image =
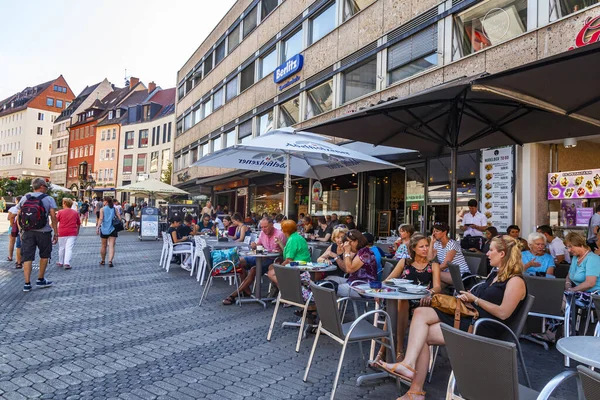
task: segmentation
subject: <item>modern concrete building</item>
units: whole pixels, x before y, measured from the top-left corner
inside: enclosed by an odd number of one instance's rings
[[[214,151],[265,133],[274,127],[290,126],[308,130],[315,124],[395,98],[401,98],[465,76],[497,72],[567,51],[572,47],[598,40],[600,9],[598,0],[576,0],[565,2],[554,0],[358,0],[238,0],[178,72],[173,184],[193,193],[196,199],[212,198],[213,202],[244,213],[281,210],[282,176],[189,166],[195,160]],[[359,226],[382,234],[405,220],[424,232],[436,220],[449,220],[450,213],[461,213],[469,198],[481,198],[481,151],[459,154],[459,210],[449,210],[449,157],[424,158],[415,153],[398,156],[396,161],[406,167],[406,171],[387,171],[346,175],[321,181],[322,190],[313,202],[314,182],[307,179],[294,178],[295,213],[307,212],[314,216],[333,212],[357,215]],[[533,176],[543,176],[548,169],[542,162],[550,152],[548,144],[535,144],[513,149],[517,185],[510,200],[511,205],[494,224],[519,223],[525,234],[541,223],[547,223],[554,206],[547,201],[544,181],[530,182]],[[525,199],[534,199],[534,206],[525,205]],[[580,150],[591,151],[592,145]]]
[[[63,110],[67,109],[75,97],[62,75],[55,79],[32,87],[27,87],[22,91],[0,101],[0,175],[4,177],[10,176],[19,177],[50,177],[50,158],[52,147],[53,125]]]
[[[73,101],[69,107],[64,110],[54,122],[52,138],[52,148],[50,164],[50,180],[55,184],[63,186],[67,186],[67,168],[69,141],[69,129],[72,121],[72,117],[82,112],[92,104],[97,99],[102,99],[114,89],[112,85],[106,78],[103,81],[91,86],[87,86]]]

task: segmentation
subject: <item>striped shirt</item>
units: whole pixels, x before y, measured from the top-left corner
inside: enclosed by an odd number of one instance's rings
[[[449,262],[457,265],[460,267],[461,274],[470,273],[470,270],[466,261],[462,253],[462,250],[458,242],[452,239],[450,239],[444,248],[439,240],[434,243],[434,248],[437,253],[437,258],[440,264],[444,262],[447,253],[452,250],[456,251],[454,258]]]

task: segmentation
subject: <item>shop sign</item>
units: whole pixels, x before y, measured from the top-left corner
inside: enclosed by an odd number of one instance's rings
[[[576,208],[576,225],[578,226],[582,226],[587,227],[589,224],[589,222],[592,217],[594,213],[594,208],[588,207],[580,207]]]
[[[242,188],[241,188],[237,190],[237,195],[240,196],[246,196],[248,191],[248,188],[246,187]]]
[[[423,189],[422,187],[420,188],[421,192],[419,193],[407,193],[406,196],[406,200],[407,202],[424,201],[424,196]],[[411,188],[407,188],[407,190],[409,189]]]
[[[411,206],[411,210],[416,211],[418,211],[420,208],[420,204],[418,203],[412,203]]]
[[[316,181],[313,183],[312,190],[312,200],[315,201],[320,201],[322,198],[323,190],[322,185],[320,181]]]
[[[481,204],[480,211],[484,213],[488,221],[488,225],[490,224],[498,229],[498,231],[504,232],[513,221],[514,195],[514,146],[509,146],[505,147],[482,149],[480,168],[481,184]]]
[[[114,191],[104,191],[103,194],[104,197],[110,197],[114,198],[116,196],[116,192]]]
[[[583,28],[579,32],[576,37],[575,42],[575,46],[570,47],[569,50],[573,50],[593,43],[600,42],[600,15],[594,17],[588,17],[585,21]]]
[[[600,198],[600,169],[590,169],[592,170],[573,171],[548,174],[548,200],[567,199],[581,199]]]
[[[285,80],[293,75],[297,73],[302,69],[303,65],[303,55],[297,54],[283,63],[283,64],[276,68],[273,73],[274,81],[275,83],[279,83]]]

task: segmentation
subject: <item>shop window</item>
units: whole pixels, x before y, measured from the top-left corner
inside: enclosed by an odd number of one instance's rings
[[[261,21],[265,19],[277,6],[278,4],[278,0],[262,0],[261,3]]]
[[[321,180],[322,192],[320,201],[313,202],[309,215],[316,217],[335,213],[343,219],[345,215],[351,215],[356,216],[357,211],[358,189],[358,183],[356,174],[349,174]]]
[[[390,84],[400,81],[437,65],[438,61],[437,50],[438,43],[437,34],[437,24],[404,40],[388,49],[387,65],[389,85]]]
[[[202,104],[203,114],[203,118],[207,118],[212,112],[213,111],[212,106],[212,98],[209,98],[207,101]]]
[[[343,0],[343,17],[345,21],[360,11],[367,7],[375,1],[373,0]]]
[[[251,119],[239,125],[238,144],[244,144],[248,142],[252,137],[252,119]]]
[[[240,41],[240,25],[238,24],[231,32],[228,36],[228,53],[229,55],[232,51],[234,49],[239,45]]]
[[[461,13],[455,17],[455,45],[454,59],[460,58],[513,38],[527,31],[527,0],[488,0],[473,7]]]
[[[591,6],[600,3],[600,0],[550,0],[550,22],[552,22],[563,17],[579,11]]]
[[[312,89],[307,91],[307,104],[306,119],[314,117],[328,111],[332,110],[333,106],[333,79],[328,81]]]
[[[204,76],[205,76],[212,70],[213,66],[213,53],[210,53],[205,59],[204,64],[203,62],[204,68]]]
[[[295,97],[280,105],[279,118],[279,127],[286,127],[291,126],[299,122],[300,116],[300,104],[299,97]]]
[[[225,40],[223,40],[216,48],[214,54],[215,62],[215,66],[217,65],[224,59],[225,55],[225,48],[226,50],[225,44]]]
[[[224,148],[222,141],[222,136],[219,136],[211,140],[212,150],[214,152],[215,152]]]
[[[243,20],[243,38],[245,38],[256,28],[257,24],[257,7],[254,7],[247,15]]]
[[[260,62],[259,75],[259,79],[261,79],[273,72],[277,66],[276,51],[274,47],[267,55],[261,57]]]
[[[377,61],[376,57],[372,57],[367,61],[360,65],[344,73],[344,97],[343,102],[345,103],[362,96],[370,93],[376,90],[377,70]]]
[[[150,172],[157,172],[158,170],[158,160],[159,152],[157,151],[155,151],[151,153],[150,164]]]
[[[476,185],[479,166],[476,153],[464,153],[458,155],[458,171],[451,171],[450,156],[429,159],[428,198],[428,203],[439,203],[450,204],[450,181],[453,174],[457,172],[458,188],[457,203],[465,203],[470,199],[477,198]]]
[[[334,29],[336,24],[336,9],[335,2],[333,2],[322,12],[318,15],[310,20],[310,35],[309,44],[316,42]]]
[[[217,91],[213,94],[213,109],[216,110],[221,107],[223,106],[224,88],[223,86],[222,88]]]
[[[282,49],[282,54],[281,63],[282,63],[299,53],[303,50],[303,34],[301,29],[294,33],[284,40],[283,39],[281,47]]]
[[[235,139],[235,130],[233,130],[223,134],[225,138],[226,142],[224,145],[224,147],[230,147],[236,144]]]
[[[273,122],[273,109],[272,109],[267,112],[263,114],[258,117],[258,135],[262,135],[274,129]]]
[[[254,84],[255,72],[255,62],[253,61],[252,63],[242,70],[240,76],[241,76],[240,83],[240,92],[242,92]]]
[[[125,133],[125,149],[132,149],[134,146],[134,131],[129,131]]]
[[[226,85],[226,102],[230,101],[238,95],[238,76],[237,74],[234,78],[229,81]]]

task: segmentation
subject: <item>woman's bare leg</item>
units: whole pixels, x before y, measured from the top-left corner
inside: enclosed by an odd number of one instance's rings
[[[109,237],[108,240],[108,248],[109,258],[109,262],[112,263],[114,258],[115,253],[116,237]]]
[[[108,239],[101,238],[101,248],[100,253],[101,257],[101,261],[104,262],[106,257],[107,249],[107,245]]]
[[[8,256],[12,261],[16,241],[16,237],[10,236],[9,236],[8,255]]]

